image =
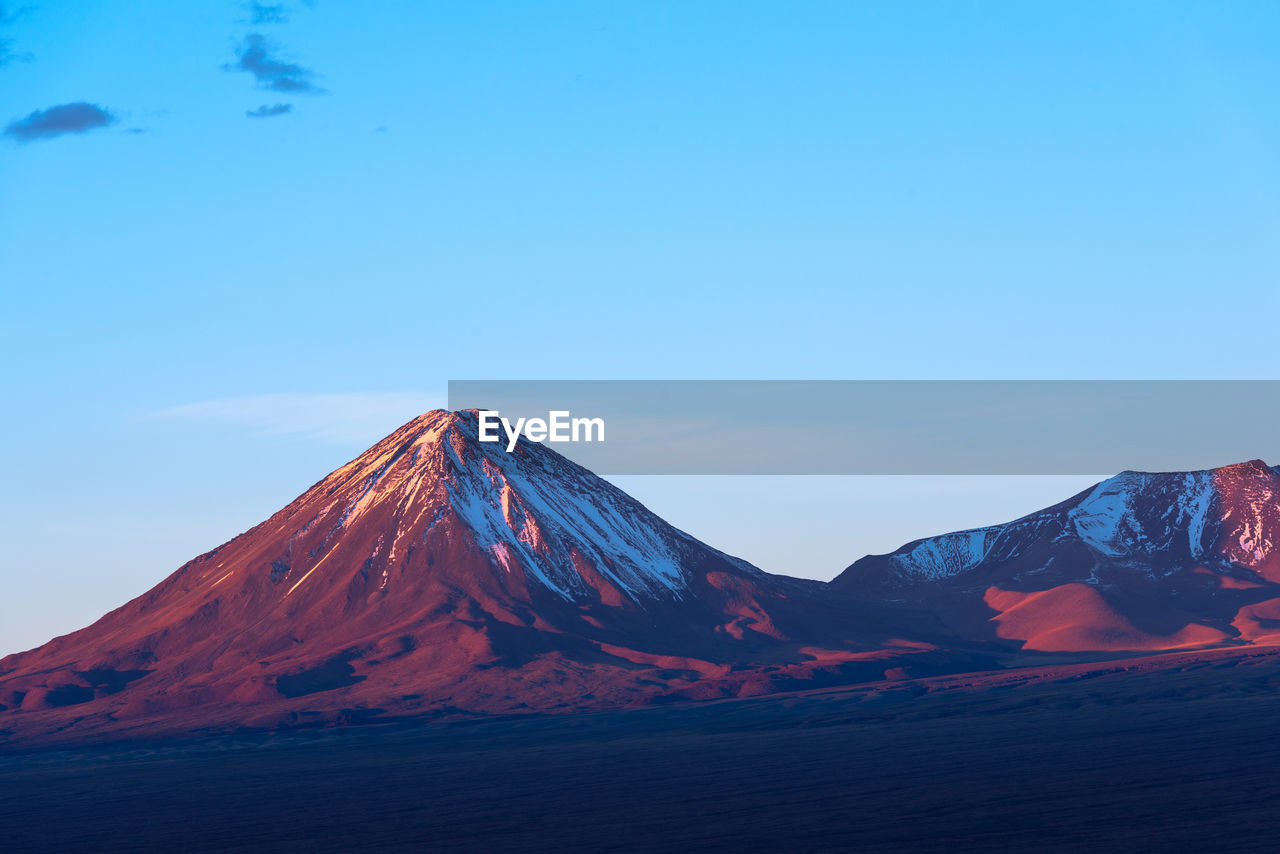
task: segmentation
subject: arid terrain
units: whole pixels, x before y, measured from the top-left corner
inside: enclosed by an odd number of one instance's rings
[[[408,721],[365,726],[120,743],[79,749],[8,751],[0,762],[0,840],[7,850],[80,851],[656,851],[1274,851],[1274,770],[1280,760],[1280,650],[1253,649],[1167,655],[1094,665],[1055,666],[1001,675],[946,677],[888,685],[570,715],[530,715],[451,723]]]

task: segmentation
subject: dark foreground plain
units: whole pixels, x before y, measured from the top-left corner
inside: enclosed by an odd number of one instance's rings
[[[1280,805],[1280,654],[1256,648],[1060,667],[616,712],[426,723],[413,722],[82,747],[12,750],[0,757],[0,850],[56,852],[469,851],[1273,851]]]

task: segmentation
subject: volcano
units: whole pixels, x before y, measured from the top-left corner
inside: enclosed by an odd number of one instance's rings
[[[871,600],[928,610],[954,637],[1005,643],[1024,650],[1075,653],[1176,650],[1219,645],[1280,643],[1280,521],[1280,471],[1256,460],[1210,470],[1173,473],[1123,472],[1059,504],[1005,524],[950,533],[911,542],[886,555],[867,556],[854,563],[831,583],[836,589]]]
[[[523,442],[513,451],[477,440],[477,413],[434,411],[415,419],[328,476],[260,525],[186,564],[160,584],[87,628],[0,661],[0,729],[10,738],[314,725],[369,718],[561,711],[765,693],[783,688],[882,679],[889,674],[938,672],[973,665],[885,623],[818,583],[771,575],[708,546],[664,522],[625,493],[542,445]]]

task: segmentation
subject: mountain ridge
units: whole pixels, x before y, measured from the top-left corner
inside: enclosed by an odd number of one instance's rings
[[[956,634],[971,639],[1024,641],[1023,650],[1063,651],[1168,649],[1280,639],[1269,621],[1280,614],[1280,567],[1274,545],[1280,538],[1280,472],[1258,459],[1212,469],[1163,473],[1124,471],[1064,501],[1005,523],[913,540],[890,553],[860,558],[832,581],[833,586],[851,594],[913,604],[935,612]]]
[[[513,452],[477,440],[475,411],[435,411],[417,417],[319,481],[262,523],[183,565],[154,588],[79,631],[0,661],[0,728],[18,737],[70,727],[81,732],[295,725],[389,715],[485,714],[598,708],[763,693],[786,686],[884,678],[886,671],[942,672],[979,659],[943,650],[828,594],[824,584],[771,575],[702,543],[658,518],[626,493],[542,445],[522,442]]]
[[[801,689],[906,680],[1130,655],[1280,643],[1280,471],[1257,460],[1196,472],[1123,472],[1056,504],[1005,523],[913,540],[891,553],[862,557],[829,584],[766,573],[671,526],[620,489],[538,443],[479,443],[475,411],[435,410],[411,420],[247,531],[188,562],[150,590],[78,631],[0,660],[0,743],[330,725],[356,721],[564,712],[743,697]]]

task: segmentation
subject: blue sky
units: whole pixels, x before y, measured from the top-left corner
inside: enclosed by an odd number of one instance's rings
[[[1270,320],[1277,315],[1280,217],[1280,9],[1269,3],[404,3],[319,0],[265,12],[234,2],[102,2],[6,4],[0,19],[0,256],[4,297],[0,336],[6,404],[0,426],[7,487],[0,497],[0,653],[74,628],[148,587],[183,561],[252,525],[417,410],[443,401],[448,378],[1276,378]],[[623,483],[678,525],[770,569],[825,578],[866,551],[958,526],[996,521],[1074,493],[1077,481],[887,483],[843,479]],[[751,514],[768,507],[768,537]]]

